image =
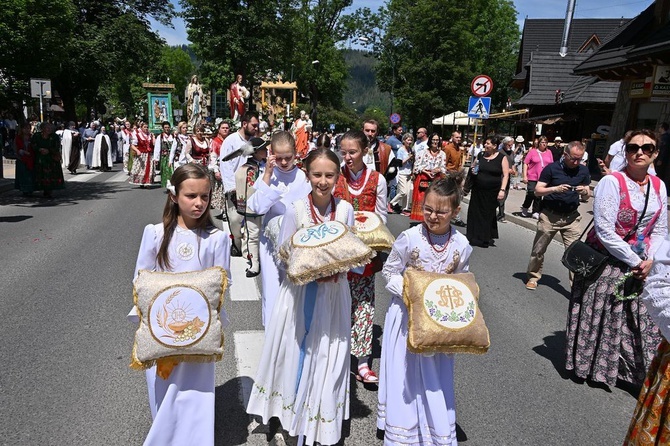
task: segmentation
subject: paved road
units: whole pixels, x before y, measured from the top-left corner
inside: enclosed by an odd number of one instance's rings
[[[117,172],[66,175],[69,187],[52,201],[25,199],[14,191],[0,195],[0,252],[5,274],[0,275],[0,313],[5,324],[0,351],[0,445],[140,445],[151,423],[143,374],[127,368],[134,329],[124,318],[131,305],[131,279],[143,226],[159,221],[166,195],[160,189],[142,190],[124,183],[124,174]],[[563,351],[567,305],[567,273],[559,263],[560,249],[556,243],[549,248],[544,277],[535,293],[524,289],[523,278],[533,233],[529,230],[511,223],[500,226],[501,238],[496,248],[475,248],[470,265],[481,286],[481,306],[491,333],[491,351],[484,356],[458,355],[456,365],[457,420],[468,445],[620,445],[635,405],[635,397],[623,389],[606,390],[572,382],[563,370]],[[226,305],[232,324],[226,331],[225,359],[217,365],[216,416],[217,445],[266,445],[265,429],[244,413],[244,396],[252,381],[263,341],[256,281],[239,276],[245,265],[234,258],[236,287]],[[351,421],[344,426],[344,445],[381,445],[375,434],[376,394],[351,380]],[[379,276],[375,333],[379,339],[389,298]],[[395,234],[407,227],[407,218],[391,215],[389,226]]]

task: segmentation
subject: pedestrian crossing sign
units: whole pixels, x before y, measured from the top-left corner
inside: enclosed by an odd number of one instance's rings
[[[472,96],[469,98],[468,113],[468,117],[473,118],[484,119],[488,119],[490,113],[491,99],[490,97],[476,97]]]

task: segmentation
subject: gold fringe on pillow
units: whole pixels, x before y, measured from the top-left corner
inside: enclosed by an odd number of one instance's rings
[[[293,284],[304,285],[313,282],[319,279],[331,276],[335,274],[347,272],[354,268],[363,267],[369,263],[375,257],[376,252],[370,250],[370,252],[352,259],[348,259],[344,261],[334,262],[320,268],[315,269],[311,269],[305,272],[298,274],[286,273]]]

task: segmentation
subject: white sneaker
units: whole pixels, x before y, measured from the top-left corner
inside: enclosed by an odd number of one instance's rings
[[[537,220],[539,220],[539,213],[535,212],[537,213],[533,213],[532,215],[532,219],[533,218]]]
[[[521,207],[521,213],[523,217],[530,217],[531,215],[528,208]]]

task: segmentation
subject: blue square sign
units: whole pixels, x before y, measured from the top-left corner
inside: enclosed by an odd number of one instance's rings
[[[469,98],[468,111],[468,117],[473,118],[484,119],[488,119],[490,113],[491,99],[490,97],[476,97],[472,96]]]

